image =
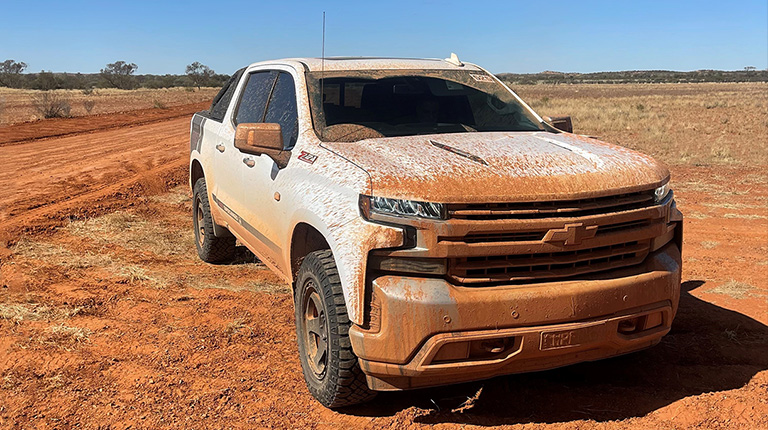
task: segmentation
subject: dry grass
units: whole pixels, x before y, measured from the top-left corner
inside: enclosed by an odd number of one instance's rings
[[[95,267],[105,267],[114,265],[115,263],[109,256],[102,254],[96,254],[89,252],[83,252],[75,253],[61,246],[51,244],[47,242],[32,240],[25,238],[21,238],[13,248],[14,253],[29,259],[38,260],[48,265],[52,265],[59,266],[67,271],[71,270],[84,269]],[[31,274],[34,274],[43,267],[39,265],[31,269]]]
[[[148,283],[154,287],[161,288],[165,287],[169,282],[162,277],[150,274],[144,267],[126,263],[118,258],[114,258],[106,253],[95,254],[89,251],[74,252],[64,247],[41,241],[34,241],[27,239],[21,239],[13,248],[14,254],[24,258],[29,273],[45,280],[47,274],[60,274],[89,269],[98,269],[115,278],[117,282],[128,284],[141,283]],[[111,217],[109,222],[113,222],[121,217]]]
[[[112,89],[98,89],[90,93],[79,90],[58,90],[45,92],[36,90],[28,90],[0,88],[0,125],[41,119],[42,115],[36,110],[34,101],[44,93],[67,100],[71,106],[70,116],[83,116],[91,114],[101,114],[119,112],[140,109],[148,109],[161,105],[165,107],[169,107],[212,100],[219,88],[204,88],[191,92],[181,88],[124,90]]]
[[[93,332],[86,328],[69,326],[62,323],[57,325],[51,326],[41,332],[37,335],[30,338],[28,342],[18,344],[22,348],[34,348],[40,345],[49,346],[62,349],[69,351],[80,345],[90,341],[90,336]]]
[[[190,255],[194,250],[194,236],[191,228],[180,233],[164,227],[161,223],[151,221],[123,211],[99,217],[71,223],[66,229],[73,235],[87,237],[103,244],[118,243],[124,248],[136,251],[148,251],[160,256],[167,256]]]
[[[748,296],[757,296],[761,295],[756,289],[755,287],[746,283],[733,280],[731,280],[710,290],[707,292],[726,295],[738,299],[742,299]]]
[[[635,84],[613,85],[586,84],[572,85],[523,85],[512,88],[541,115],[572,115],[575,132],[599,137],[604,140],[644,152],[668,163],[719,163],[768,164],[764,142],[768,142],[768,83],[704,83],[700,84]]]
[[[82,343],[88,341],[92,331],[86,328],[73,327],[62,324],[53,326],[48,329],[49,333],[48,342],[59,344],[67,344]]]
[[[56,308],[35,303],[0,303],[0,319],[7,320],[17,323],[24,321],[46,321],[70,318],[80,313],[81,308],[77,307],[71,308]]]
[[[188,186],[184,185],[173,188],[169,192],[162,194],[150,196],[149,199],[156,202],[171,205],[189,204],[189,211],[191,208],[192,196]]]
[[[224,329],[226,335],[231,337],[244,330],[249,328],[252,333],[253,329],[248,326],[249,319],[245,318],[237,318],[232,321],[226,325],[225,330]]]
[[[768,216],[764,215],[754,214],[741,214],[731,213],[727,213],[723,215],[724,218],[737,219],[768,219]]]

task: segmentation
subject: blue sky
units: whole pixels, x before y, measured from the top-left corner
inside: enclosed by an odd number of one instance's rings
[[[91,73],[118,59],[138,64],[138,73],[183,73],[186,65],[197,60],[222,73],[229,73],[248,63],[274,58],[321,55],[322,11],[327,11],[326,55],[382,56],[443,58],[456,51],[463,60],[478,63],[493,72],[531,73],[547,70],[578,72],[657,69],[684,70],[710,69],[737,70],[747,66],[768,69],[768,0],[730,1],[515,1],[493,2],[471,1],[333,1],[315,2],[293,1],[246,2],[184,1],[0,1],[0,62],[8,58],[28,63],[30,72],[45,70]]]

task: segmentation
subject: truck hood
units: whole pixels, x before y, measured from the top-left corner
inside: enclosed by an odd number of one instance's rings
[[[595,139],[567,133],[529,132],[483,132],[366,139],[350,143],[323,143],[324,147],[360,166],[370,174],[372,195],[385,197],[444,203],[468,203],[579,199],[645,190],[661,185],[670,176],[667,167],[646,155]]]

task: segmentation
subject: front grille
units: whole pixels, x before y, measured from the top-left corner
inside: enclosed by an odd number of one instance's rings
[[[651,240],[665,232],[669,201],[661,205],[654,201],[653,190],[588,199],[552,201],[478,204],[447,204],[448,224],[455,224],[461,228],[445,228],[437,238],[436,245],[448,259],[448,279],[458,284],[474,286],[538,282],[572,277],[641,264],[649,253]]]
[[[545,253],[505,255],[474,257],[454,258],[450,260],[449,276],[458,283],[469,284],[541,280],[560,278],[632,265],[642,262],[649,253],[650,242],[646,240],[641,242],[634,241],[600,247],[568,251]]]
[[[448,217],[455,219],[480,220],[549,218],[556,217],[578,217],[613,212],[617,212],[638,209],[650,206],[654,204],[653,190],[596,198],[562,201],[525,202],[511,203],[455,204],[447,204]]]

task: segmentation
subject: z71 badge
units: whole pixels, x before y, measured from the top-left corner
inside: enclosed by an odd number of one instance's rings
[[[317,157],[316,155],[309,153],[305,151],[301,151],[300,155],[298,157],[299,160],[312,164],[316,161]]]

